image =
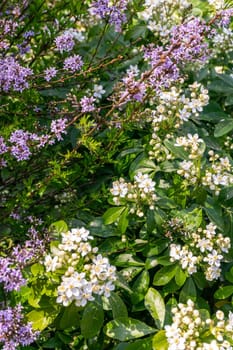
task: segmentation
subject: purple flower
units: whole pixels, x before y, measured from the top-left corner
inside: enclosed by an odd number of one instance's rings
[[[19,290],[22,286],[26,284],[26,280],[23,278],[21,270],[19,266],[15,267],[13,266],[14,262],[13,259],[0,257],[0,269],[1,273],[0,278],[0,283],[3,283],[3,288],[7,291]]]
[[[45,71],[45,79],[46,81],[50,81],[52,78],[56,76],[57,72],[56,68],[54,67],[49,67],[51,68],[47,68]]]
[[[67,119],[65,118],[61,118],[57,120],[53,120],[51,124],[51,132],[55,134],[56,137],[59,141],[63,139],[61,135],[66,133],[67,121]]]
[[[19,52],[22,56],[23,55],[29,52],[31,48],[30,44],[29,46],[28,43],[26,40],[24,41],[20,44],[17,44],[18,50],[19,48]]]
[[[30,238],[24,242],[24,245],[16,245],[13,249],[9,257],[0,257],[0,270],[1,272],[0,277],[0,281],[3,285],[4,290],[8,292],[14,290],[18,291],[22,286],[26,284],[26,280],[23,276],[23,270],[26,265],[42,257],[45,251],[45,247],[47,243],[48,239],[46,236],[42,240],[39,236],[38,232],[33,225],[28,229],[28,234],[30,234]],[[40,219],[35,222],[36,225],[41,225]]]
[[[0,89],[6,92],[10,90],[11,89],[22,92],[25,88],[28,88],[29,84],[28,85],[27,79],[31,74],[32,76],[32,70],[28,68],[23,67],[12,57],[5,57],[7,58],[0,59],[0,64],[1,68],[0,73]]]
[[[74,37],[72,33],[73,32],[66,31],[61,35],[56,38],[55,41],[57,49],[62,53],[63,51],[67,52],[72,50],[75,44]]]
[[[142,101],[144,96],[145,96],[146,90],[146,85],[145,83],[140,81],[136,81],[133,73],[129,73],[126,77],[123,78],[123,83],[124,81],[126,91],[121,95],[121,99],[125,100],[123,101],[125,102],[130,100],[133,99],[140,102]]]
[[[64,60],[64,69],[69,70],[72,72],[74,72],[78,70],[80,70],[83,65],[83,63],[82,59],[80,55],[74,55],[69,57]]]
[[[31,134],[30,133],[26,131],[26,132],[20,129],[13,132],[12,133],[9,139],[9,141],[13,144],[11,147],[11,153],[18,161],[25,160],[29,159],[31,152],[28,145],[28,142],[31,138]]]
[[[7,148],[5,141],[4,143],[4,138],[2,137],[0,137],[0,154],[6,153],[8,150],[8,146]]]
[[[229,25],[231,18],[233,15],[233,8],[229,8],[231,9],[222,10],[220,13],[220,15],[218,19],[217,24],[219,24],[219,26],[225,27]]]
[[[86,112],[90,112],[96,109],[95,108],[95,107],[93,103],[94,103],[95,99],[94,97],[89,97],[85,96],[80,100],[81,110],[84,114]]]
[[[19,304],[14,307],[15,308],[9,307],[6,309],[0,311],[0,343],[3,343],[3,350],[15,350],[18,346],[22,345],[22,346],[31,344],[38,338],[39,332],[32,329],[31,323],[24,323],[24,317],[22,311],[22,306]]]
[[[127,8],[127,6],[128,0],[123,0],[115,1],[114,5],[111,5],[109,0],[98,0],[92,2],[90,9],[91,14],[95,15],[98,17],[102,19],[108,19],[110,24],[114,24],[116,32],[120,32],[122,24],[126,22],[127,18],[125,12]]]
[[[141,80],[147,79],[148,88],[152,88],[157,91],[164,87],[168,88],[171,84],[173,82],[177,81],[180,77],[180,70],[186,63],[203,63],[208,57],[209,52],[208,49],[208,45],[205,39],[208,35],[211,35],[211,31],[205,24],[205,23],[198,19],[193,19],[186,23],[173,27],[171,33],[170,44],[165,47],[153,47],[153,45],[148,46],[145,50],[144,56],[146,60],[148,60],[151,65],[151,70],[142,74]]]
[[[31,30],[27,31],[23,34],[23,36],[26,40],[27,39],[33,37],[35,34],[35,32]]]

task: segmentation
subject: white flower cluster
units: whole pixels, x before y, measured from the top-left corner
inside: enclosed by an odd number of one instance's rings
[[[225,237],[220,233],[216,234],[216,227],[213,223],[209,223],[205,229],[198,228],[197,232],[189,232],[182,236],[182,239],[185,244],[182,247],[181,244],[176,244],[172,243],[170,246],[170,259],[172,262],[177,261],[182,265],[180,266],[190,274],[196,273],[199,266],[203,269],[206,279],[210,281],[214,280],[219,278],[221,273],[221,263],[224,258],[223,253],[228,253],[231,246],[229,237]]]
[[[185,151],[188,151],[190,160],[185,160],[179,163],[179,168],[177,171],[178,174],[182,176],[192,185],[196,184],[200,175],[200,163],[199,161],[201,158],[205,149],[205,145],[203,140],[199,138],[198,134],[193,134],[195,135],[188,134],[187,136],[179,137],[176,140],[175,146],[179,147],[183,147]]]
[[[208,153],[210,157],[209,159],[211,163],[210,167],[207,168],[203,177],[202,178],[202,184],[208,187],[209,187],[210,190],[214,191],[216,195],[218,195],[222,186],[228,186],[232,184],[233,184],[233,180],[232,167],[228,158],[229,157],[221,157],[217,154],[215,154],[212,150]]]
[[[127,182],[122,178],[116,181],[114,181],[112,187],[110,191],[113,196],[113,200],[116,205],[128,204],[130,208],[130,213],[136,213],[137,216],[141,217],[144,215],[143,210],[144,205],[148,206],[152,209],[154,209],[154,203],[158,198],[155,192],[155,182],[150,178],[148,174],[143,174],[139,172],[134,177],[134,182],[132,183]]]
[[[216,33],[213,39],[213,44],[212,53],[216,55],[222,52],[226,52],[231,51],[233,50],[233,33],[232,29],[223,27],[220,32]]]
[[[60,235],[62,236],[61,243],[56,247],[51,247],[51,253],[45,256],[44,264],[47,272],[55,272],[59,269],[58,276],[61,272],[65,271],[61,279],[62,281],[57,290],[58,292],[57,303],[61,303],[65,306],[69,305],[74,301],[76,306],[85,306],[88,301],[92,301],[94,298],[93,294],[103,295],[109,298],[111,290],[114,290],[114,282],[116,278],[116,268],[110,265],[108,259],[97,253],[99,248],[95,247],[93,249],[89,242],[93,238],[89,233],[89,231],[82,227],[83,228],[74,228],[70,231],[64,232]]]
[[[147,27],[158,36],[163,39],[168,37],[170,33],[171,28],[176,24],[181,22],[184,11],[190,6],[190,2],[183,0],[145,0],[144,4],[145,8],[142,12],[139,13],[139,18],[143,19],[144,21],[148,23]]]
[[[159,162],[173,157],[163,145],[163,140],[167,137],[167,133],[172,132],[180,127],[184,122],[189,120],[193,116],[197,116],[202,111],[204,106],[208,104],[209,99],[208,92],[200,83],[195,82],[189,86],[185,93],[180,89],[176,87],[172,87],[170,91],[160,92],[159,97],[158,105],[155,111],[152,111],[151,120],[153,129],[152,138],[150,142],[152,149],[149,153],[151,158],[156,158]]]
[[[199,138],[198,134],[193,135],[189,134],[183,137],[178,137],[176,140],[175,146],[179,147],[183,147],[185,151],[188,151],[190,160],[185,160],[179,163],[179,168],[177,171],[177,173],[185,178],[189,184],[193,185],[200,181],[203,185],[207,187],[211,190],[215,192],[215,195],[219,195],[222,186],[230,186],[233,182],[232,166],[228,157],[221,157],[212,150],[208,151],[209,157],[209,161],[210,163],[205,166],[205,169],[201,169],[201,159],[203,154],[205,150],[205,145],[203,140]]]
[[[195,309],[195,305],[193,301],[189,299],[186,304],[180,303],[171,310],[173,315],[172,321],[172,325],[166,325],[165,328],[166,337],[168,342],[168,350],[225,350],[223,349],[232,350],[233,348],[227,339],[232,339],[233,333],[233,315],[230,311],[227,319],[225,320],[224,314],[220,309],[216,313],[216,321],[209,318],[204,318],[203,314],[197,309]],[[206,332],[211,334],[213,339],[210,338],[209,343],[204,341],[205,337],[203,336]]]
[[[205,142],[200,138],[199,138],[198,134],[193,134],[195,135],[189,134],[187,134],[187,136],[178,137],[176,140],[175,146],[182,147],[184,148],[184,150],[189,152],[189,159],[196,159],[203,155],[204,149],[200,146]]]

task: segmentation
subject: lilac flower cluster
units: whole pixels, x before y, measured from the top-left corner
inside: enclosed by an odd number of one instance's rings
[[[80,100],[81,110],[83,113],[90,112],[95,110],[95,105],[94,107],[95,98],[93,97],[89,97],[85,96]]]
[[[59,53],[63,53],[63,51],[67,52],[72,51],[72,50],[75,45],[74,37],[73,33],[69,31],[65,31],[64,33],[58,36],[55,40],[56,48],[61,52]]]
[[[31,48],[30,41],[31,38],[35,35],[34,31],[30,30],[28,31],[27,31],[23,34],[24,40],[19,44],[17,44],[18,50],[19,48],[19,52],[22,56],[23,55],[29,52]]]
[[[24,346],[28,345],[32,343],[37,339],[39,335],[39,331],[34,331],[30,323],[25,323],[23,318],[24,318],[22,311],[23,310],[22,306],[19,304],[14,307],[15,308],[9,307],[4,310],[0,310],[0,343],[3,343],[3,347],[2,350],[14,350],[20,345]]]
[[[67,122],[67,118],[60,118],[60,119],[52,121],[50,128],[51,134],[42,134],[40,135],[19,129],[12,132],[8,140],[8,145],[2,136],[0,139],[0,155],[10,153],[18,161],[28,160],[32,154],[33,147],[39,149],[48,145],[54,144],[55,140],[54,136],[58,141],[62,140],[62,134],[66,133]],[[7,165],[6,161],[2,158],[0,158],[0,165],[5,166]]]
[[[7,36],[13,36],[18,27],[18,23],[16,22],[12,19],[1,18],[0,21],[0,26],[1,30],[0,35],[0,49],[7,50],[9,46],[9,41],[7,38]]]
[[[46,69],[45,72],[45,79],[48,83],[53,77],[55,77],[57,73],[57,69],[54,67],[50,67]]]
[[[61,118],[57,120],[53,120],[51,124],[51,132],[54,133],[58,141],[62,140],[62,134],[66,134],[67,133],[66,130],[68,120],[65,118]]]
[[[92,3],[90,9],[91,14],[96,16],[102,19],[108,19],[110,24],[114,25],[115,27],[116,32],[120,32],[122,24],[126,22],[127,18],[125,12],[127,8],[127,6],[128,0],[124,0],[114,1],[112,5],[109,0],[98,0],[93,2]]]
[[[13,132],[10,137],[9,140],[12,145],[11,148],[11,153],[18,161],[25,160],[29,159],[31,152],[29,146],[29,142],[37,139],[37,135],[20,129]]]
[[[69,57],[64,60],[64,69],[69,71],[74,72],[78,70],[80,70],[83,65],[83,61],[80,55],[74,55]]]
[[[0,257],[0,268],[1,272],[0,279],[0,283],[3,283],[4,288],[7,292],[15,290],[18,291],[22,286],[26,284],[26,280],[23,278],[21,270],[18,266],[14,266],[14,260],[10,258],[6,258]]]
[[[152,68],[150,72],[146,72],[142,75],[142,79],[146,79],[149,74],[148,83],[149,87],[153,88],[157,91],[164,87],[166,88],[170,86],[172,82],[176,81],[181,77],[180,71],[184,64],[191,63],[199,63],[203,64],[208,58],[208,46],[205,41],[205,37],[211,34],[209,29],[204,22],[198,19],[193,19],[188,22],[174,27],[171,33],[170,43],[166,48],[149,46],[145,50],[144,56],[146,60],[148,60]]]
[[[233,8],[229,8],[231,9],[227,9],[223,10],[219,13],[218,20],[217,24],[222,27],[225,27],[229,25],[231,18],[233,15]]]
[[[13,57],[7,57],[0,59],[0,64],[1,68],[0,73],[0,90],[7,92],[11,89],[22,92],[24,89],[29,87],[28,83],[27,78],[32,75],[33,71],[29,68],[22,67]]]
[[[208,44],[204,41],[204,37],[206,34],[211,35],[209,27],[200,19],[196,18],[178,26],[175,26],[171,32],[171,55],[173,59],[177,61],[177,63],[195,62],[200,60],[202,62],[206,61],[208,54]]]
[[[144,95],[145,97],[146,89],[146,85],[143,81],[135,80],[134,74],[130,73],[129,72],[127,76],[123,78],[123,82],[125,86],[125,91],[122,93],[121,98],[125,103],[125,101],[133,99],[137,101],[142,102]]]
[[[22,286],[26,284],[26,280],[23,276],[23,268],[30,262],[37,258],[43,256],[45,249],[46,239],[44,240],[40,239],[37,231],[33,225],[29,230],[31,234],[30,239],[26,240],[23,246],[19,245],[15,246],[12,251],[9,257],[0,257],[0,269],[1,273],[0,277],[0,281],[3,285],[4,290],[8,292],[14,290],[18,291]]]

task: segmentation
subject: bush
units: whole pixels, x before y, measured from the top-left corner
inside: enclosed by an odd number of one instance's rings
[[[0,274],[0,346],[4,349],[63,349],[128,350],[233,349],[233,319],[232,306],[233,284],[232,241],[233,237],[232,110],[233,79],[232,74],[233,51],[232,10],[230,1],[186,1],[118,0],[77,1],[9,0],[0,4],[0,65],[1,116],[0,159],[1,175]]]

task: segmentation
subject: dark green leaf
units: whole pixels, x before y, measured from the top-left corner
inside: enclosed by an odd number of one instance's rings
[[[233,130],[233,121],[232,119],[228,119],[226,120],[222,120],[215,126],[214,135],[217,138],[222,136],[228,133]]]
[[[195,283],[194,283],[192,278],[191,277],[187,279],[180,293],[180,296],[179,301],[182,303],[186,303],[188,299],[196,300],[197,293],[196,290]]]
[[[128,317],[128,312],[126,307],[124,303],[118,294],[112,292],[110,297],[109,300],[110,305],[112,309],[113,317],[115,319],[121,317]]]
[[[80,325],[81,325],[81,333],[84,337],[85,338],[91,338],[97,335],[99,332],[103,324],[104,320],[104,314],[103,310],[102,305],[96,302],[90,302],[85,308],[83,314]]]

